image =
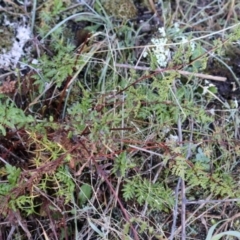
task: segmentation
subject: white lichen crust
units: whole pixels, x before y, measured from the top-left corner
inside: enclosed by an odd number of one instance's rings
[[[10,43],[12,43],[10,47],[1,49],[0,58],[0,69],[8,70],[11,69],[15,68],[20,59],[23,55],[24,53],[23,48],[26,43],[31,37],[31,32],[30,28],[24,19],[24,21],[20,23],[19,22],[15,22],[11,23],[6,17],[5,20],[4,25],[8,27],[9,29],[13,29],[14,34],[10,35],[9,36],[7,40]],[[8,36],[7,32],[4,32],[5,37]]]

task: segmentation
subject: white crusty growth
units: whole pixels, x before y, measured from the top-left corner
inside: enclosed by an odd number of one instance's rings
[[[23,48],[27,41],[30,39],[31,35],[31,31],[29,26],[22,26],[20,25],[16,27],[16,34],[11,41],[13,42],[12,47],[9,51],[7,51],[4,49],[3,49],[1,54],[0,55],[0,68],[8,69],[9,67],[14,68],[15,68],[19,60],[24,53]]]

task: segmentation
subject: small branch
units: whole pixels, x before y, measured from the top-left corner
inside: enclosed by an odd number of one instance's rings
[[[225,81],[228,79],[225,77],[218,76],[208,75],[210,74],[195,73],[181,70],[171,69],[164,69],[158,68],[153,71],[159,72],[157,71],[164,72],[175,71],[182,75],[186,75],[193,76],[200,78],[207,79],[215,81]],[[148,67],[134,66],[127,64],[115,64],[116,67],[125,68],[133,69],[138,70],[148,71],[152,71],[152,69]]]
[[[176,226],[178,213],[178,199],[180,184],[181,184],[181,180],[179,177],[178,182],[175,192],[175,198],[176,200],[175,205],[173,211],[173,223],[171,229],[171,234],[169,240],[173,240],[174,238]]]
[[[227,79],[226,77],[216,76],[206,74],[196,73],[189,72],[181,70],[178,70],[176,71],[182,75],[190,75],[201,78],[206,79],[212,80],[215,81],[226,81]]]
[[[181,237],[182,235],[182,240],[185,240],[186,238],[186,197],[185,193],[186,191],[185,184],[185,180],[183,179],[181,179],[181,193],[182,205],[181,218],[182,232]]]
[[[154,3],[153,0],[148,0],[150,7],[151,10],[157,17],[158,13],[157,11]]]
[[[129,144],[129,148],[130,147],[134,149],[136,149],[140,151],[146,152],[150,154],[158,156],[162,158],[163,158],[163,155],[149,150],[139,147]]]
[[[8,76],[12,74],[15,74],[15,71],[11,71],[0,75],[0,79],[2,79],[3,77],[3,79]]]
[[[232,202],[236,202],[240,201],[240,199],[238,198],[233,198],[235,199],[231,199],[215,200],[203,200],[191,201],[187,201],[186,204],[202,204],[217,203],[221,203]]]
[[[185,184],[185,180],[182,178],[180,178],[181,186],[181,198],[182,202],[181,209],[181,222],[182,230],[181,237],[182,235],[182,240],[185,240],[186,238],[186,198],[185,191],[186,193]],[[178,137],[181,144],[183,142],[182,131],[182,122],[180,116],[178,119],[178,124],[177,122],[178,128]],[[179,145],[182,146],[182,144]],[[175,90],[176,92],[176,89]]]
[[[13,153],[8,149],[2,145],[0,143],[0,149],[4,150],[6,153],[11,155],[11,156],[15,158],[22,163],[26,162],[25,161],[25,160],[19,157]],[[10,164],[4,160],[4,159],[0,157],[0,160],[6,164]]]

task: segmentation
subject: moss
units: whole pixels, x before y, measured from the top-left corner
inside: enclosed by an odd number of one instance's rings
[[[105,0],[103,4],[103,5],[105,9],[108,14],[115,17],[115,18],[124,19],[124,20],[136,17],[137,13],[137,9],[132,0],[114,0],[116,1],[109,0]]]
[[[0,13],[0,23],[2,26],[0,30],[0,40],[1,38],[0,45],[0,49],[1,49],[0,53],[7,52],[11,49],[12,46],[14,41],[15,33],[14,25],[11,25],[7,23],[9,22],[11,23],[18,22],[17,16],[13,16],[9,14],[6,12],[3,13]]]
[[[1,41],[0,42],[0,46],[1,52],[6,51],[6,52],[10,50],[12,46],[14,37],[14,30],[11,28],[10,27],[2,26],[0,33],[0,37]]]

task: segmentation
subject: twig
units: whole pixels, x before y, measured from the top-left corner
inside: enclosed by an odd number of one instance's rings
[[[136,149],[141,151],[146,152],[150,154],[158,156],[162,158],[163,158],[163,155],[149,150],[139,147],[129,144],[129,147]]]
[[[206,74],[196,73],[189,72],[181,70],[178,70],[176,71],[182,75],[190,75],[201,78],[206,79],[212,80],[215,81],[226,81],[227,79],[226,77],[216,76]]]
[[[154,3],[153,0],[148,0],[150,7],[150,8],[155,15],[156,15],[157,17],[158,13],[157,11]]]
[[[2,145],[0,143],[0,148],[4,150],[4,152],[5,150],[7,154],[9,154],[15,158],[19,161],[23,163],[25,162],[25,160],[19,157],[13,153],[8,149]],[[0,160],[4,162],[5,161],[5,164],[9,164],[10,163],[6,163],[6,161],[4,159],[0,157]]]
[[[8,14],[15,16],[21,16],[24,14],[22,13],[21,12],[22,8],[18,7],[18,6],[17,4],[17,9],[21,10],[20,11],[20,13],[17,13],[9,11],[5,8],[4,9],[1,5],[0,8],[0,12],[3,11],[7,13]],[[15,5],[14,7],[16,7]]]
[[[216,200],[206,200],[190,201],[186,201],[186,204],[200,204],[215,203],[220,203],[231,202],[235,201],[233,202],[240,202],[240,199],[238,198],[235,198],[233,199]]]
[[[185,181],[182,177],[181,179],[180,177],[179,182],[181,182],[181,198],[182,202],[181,215],[181,224],[182,230],[181,237],[182,235],[182,240],[185,240],[186,238],[186,198],[185,191],[186,193],[185,185]],[[180,143],[180,146],[182,146],[183,139],[182,132],[182,123],[181,118],[179,115],[177,124],[178,130],[178,139]],[[173,90],[176,94],[177,91],[175,83],[175,80],[173,83]]]
[[[193,136],[194,124],[193,117],[191,117],[190,122],[190,132],[189,143],[192,143],[193,141]],[[192,155],[192,144],[189,144],[188,147],[186,159],[189,159]]]
[[[154,71],[158,72],[159,71],[164,72],[175,71],[182,75],[186,75],[193,76],[200,78],[207,79],[215,81],[225,81],[228,79],[225,77],[218,76],[208,75],[210,74],[195,73],[182,70],[172,69],[164,69],[158,68],[154,70],[148,67],[137,66],[133,66],[128,64],[117,64],[119,63],[115,64],[116,67],[127,68],[129,68],[137,70],[150,71]]]
[[[182,234],[182,240],[185,240],[186,238],[186,198],[185,191],[186,193],[185,186],[185,182],[183,178],[180,179],[181,185],[181,197],[182,203],[181,218]],[[181,119],[179,116],[178,123],[178,136],[180,143],[184,142],[183,141],[182,134],[182,126]],[[179,144],[181,145],[183,144]]]
[[[16,74],[16,72],[15,71],[11,71],[0,75],[0,79],[3,78],[4,78],[12,74]]]
[[[173,240],[174,238],[176,226],[176,224],[178,213],[178,197],[179,189],[181,181],[181,179],[179,178],[177,186],[175,192],[175,205],[173,211],[173,223],[171,229],[171,234],[169,240]]]
[[[182,234],[182,240],[185,240],[186,238],[186,197],[185,193],[186,191],[185,187],[185,183],[184,179],[181,179],[181,193],[182,205],[181,218],[182,232],[181,236]]]

